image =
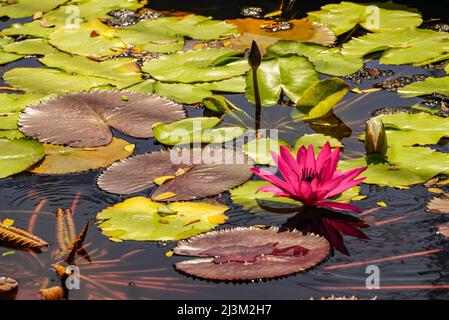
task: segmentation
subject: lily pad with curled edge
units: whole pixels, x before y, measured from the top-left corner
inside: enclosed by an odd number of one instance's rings
[[[195,83],[194,84],[180,83],[167,83],[159,81],[153,84],[154,92],[157,94],[179,103],[183,103],[190,104],[202,102],[206,98],[214,96],[213,91],[217,92],[243,93],[245,90],[245,79],[243,76],[239,76],[219,81]]]
[[[319,44],[313,43],[290,41],[282,40],[267,48],[267,57],[295,55],[305,56],[314,66],[318,72],[335,76],[343,76],[353,74],[363,67],[363,61],[360,57],[354,58],[347,58],[341,54],[341,49],[337,48],[329,48]]]
[[[35,39],[29,39],[17,42],[13,42],[2,47],[5,52],[14,53],[24,55],[44,55],[54,53],[58,51],[58,50],[49,44],[46,40],[39,38]]]
[[[256,41],[262,54],[266,51],[266,48],[280,40],[285,40],[304,41],[322,44],[327,46],[332,44],[336,39],[334,33],[327,27],[319,23],[308,21],[305,19],[293,19],[288,21],[292,27],[291,29],[273,32],[267,29],[261,28],[265,25],[276,24],[276,22],[272,20],[264,20],[249,18],[241,18],[239,19],[230,19],[226,21],[236,24],[241,34],[238,38],[227,40],[231,43],[231,47],[244,49],[252,47],[251,46],[252,41]]]
[[[246,128],[237,126],[227,127],[216,127],[222,119],[215,117],[195,117],[180,120],[169,123],[158,123],[153,125],[153,134],[156,140],[165,145],[178,145],[196,143],[220,143],[232,140],[240,136],[246,132]]]
[[[32,16],[36,12],[45,12],[55,8],[62,4],[68,0],[41,0],[37,1],[33,0],[16,0],[14,1],[2,1],[0,4],[0,16],[7,16],[10,18],[23,18],[28,16]]]
[[[23,171],[24,171],[44,157],[44,149],[41,143],[34,140],[24,139],[6,140],[8,139],[0,139],[0,178],[4,178]]]
[[[359,58],[371,53],[384,51],[380,59],[380,64],[399,64],[420,63],[424,61],[431,60],[436,63],[442,59],[448,59],[445,56],[449,50],[449,33],[436,31],[425,29],[409,29],[407,30],[396,30],[388,32],[374,33],[355,38],[344,44],[341,53],[348,58]]]
[[[31,172],[41,174],[62,174],[75,173],[107,167],[116,161],[126,158],[133,153],[135,146],[124,140],[113,138],[112,142],[106,146],[95,148],[76,148],[44,144],[45,158],[35,166],[30,169]]]
[[[230,62],[226,59],[230,57],[234,57],[242,54],[242,51],[225,48],[213,48],[194,51],[181,52],[169,55],[164,55],[157,59],[153,59],[146,62],[142,65],[142,70],[158,80],[166,82],[177,82],[186,83],[205,82],[223,80],[245,74],[249,69],[248,61],[241,59],[234,59]]]
[[[395,4],[391,2],[384,3],[358,4],[344,1],[337,4],[327,4],[321,7],[321,10],[308,12],[308,19],[322,23],[326,25],[337,35],[345,33],[360,24],[365,29],[374,32],[389,32],[396,29],[412,28],[420,25],[423,21],[419,12],[415,9],[411,9],[406,6]]]
[[[152,196],[153,200],[175,201],[192,200],[216,195],[235,187],[247,181],[252,175],[250,169],[253,163],[250,159],[240,152],[229,149],[208,146],[204,148],[180,148],[159,152],[148,153],[132,157],[113,164],[99,176],[97,183],[100,188],[111,193],[122,194],[131,194],[155,186],[154,181],[161,177],[173,177],[156,189]]]
[[[329,78],[316,82],[306,89],[298,100],[295,101],[296,105],[292,112],[292,118],[297,121],[318,119],[328,114],[333,108],[346,94],[349,90],[349,88],[345,81],[339,78]]]
[[[430,95],[433,93],[437,93],[447,95],[449,95],[449,76],[445,76],[447,77],[435,78],[430,77],[424,80],[424,81],[412,83],[403,87],[398,89],[398,93],[403,97],[413,97],[425,95]]]
[[[224,223],[228,218],[224,213],[228,210],[227,206],[221,203],[215,202],[176,202],[168,204],[159,203],[145,197],[133,197],[106,209],[97,214],[97,220],[104,220],[98,226],[104,235],[108,236],[113,241],[135,240],[136,241],[161,241],[176,240],[188,238],[210,230],[219,225]]]
[[[60,27],[49,36],[49,43],[60,50],[66,52],[83,56],[110,56],[115,55],[124,49],[126,45],[120,39],[115,37],[116,30],[109,27],[103,24],[98,20],[92,20],[82,24],[77,28],[67,27],[69,26]]]
[[[148,138],[153,136],[152,125],[157,122],[166,122],[185,118],[185,112],[182,106],[155,95],[151,95],[122,90],[123,91],[97,91],[73,93],[57,97],[26,108],[22,113],[19,120],[20,130],[28,136],[33,137],[42,142],[61,145],[67,145],[73,147],[97,147],[109,144],[112,139],[112,133],[110,127],[114,128],[128,135],[139,138]]]
[[[240,205],[244,209],[252,213],[270,213],[258,204],[258,200],[267,201],[271,203],[277,203],[302,206],[302,203],[289,198],[277,196],[270,192],[258,192],[257,190],[262,187],[270,185],[270,183],[265,181],[248,181],[242,185],[230,190],[231,199],[233,203]],[[356,186],[346,191],[332,199],[334,201],[347,203],[355,197],[359,196],[360,191],[360,187]]]
[[[262,106],[271,106],[276,104],[280,98],[282,90],[295,104],[299,100],[304,92],[313,84],[319,81],[318,73],[314,70],[313,66],[305,57],[293,56],[288,57],[281,57],[262,61],[260,66],[257,71],[257,75],[261,102]],[[250,102],[255,103],[253,81],[253,77],[252,72],[247,75],[246,96]]]
[[[198,258],[175,263],[176,269],[190,275],[205,279],[224,281],[246,281],[275,278],[307,270],[322,262],[329,255],[330,249],[329,243],[324,238],[314,234],[303,234],[298,231],[290,231],[281,232],[275,227],[265,230],[253,227],[238,227],[230,229],[225,229],[210,232],[179,242],[173,251],[177,255],[193,256]]]
[[[397,112],[399,113],[380,115],[375,118],[381,119],[384,125],[388,143],[390,145],[406,146],[419,145],[436,144],[444,137],[449,137],[449,119],[430,114],[426,112],[420,112],[411,114],[404,112]],[[360,139],[364,140],[364,135],[362,135]]]
[[[449,198],[446,197],[442,198],[437,197],[433,198],[427,203],[426,208],[430,213],[445,214],[449,214]]]
[[[120,89],[136,84],[142,81],[142,74],[136,60],[128,58],[112,59],[98,62],[82,56],[74,56],[59,52],[60,53],[48,54],[38,60],[48,67],[58,68],[70,73],[80,75],[96,77],[108,79],[110,84],[115,86]]]
[[[86,90],[108,84],[109,80],[96,77],[73,75],[55,69],[47,68],[25,68],[19,67],[7,71],[3,74],[3,78],[8,85],[27,92],[40,94],[63,93]],[[33,74],[33,78],[29,76]]]

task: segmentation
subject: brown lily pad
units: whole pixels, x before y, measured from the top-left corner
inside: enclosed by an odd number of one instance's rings
[[[153,200],[179,201],[196,199],[216,195],[243,183],[247,181],[252,175],[251,171],[252,161],[242,153],[230,149],[207,147],[206,148],[178,149],[143,154],[115,163],[99,176],[97,183],[100,188],[111,193],[122,194],[128,194],[144,190],[155,185],[155,180],[162,180],[163,184],[151,195]]]
[[[427,209],[430,213],[445,214],[449,214],[449,198],[441,198],[435,197],[430,200],[427,204]]]
[[[267,47],[275,43],[280,40],[285,40],[304,41],[317,43],[328,46],[332,44],[336,39],[336,38],[333,32],[325,26],[316,22],[312,22],[305,19],[294,19],[289,21],[292,27],[291,29],[273,32],[261,27],[277,23],[273,20],[265,20],[250,18],[242,18],[240,19],[230,19],[226,21],[237,25],[237,26],[241,34],[241,36],[235,39],[230,40],[232,47],[239,48],[250,48],[253,40],[256,41],[262,53],[265,53]]]
[[[195,256],[200,258],[180,262],[175,265],[176,269],[183,272],[200,278],[225,281],[247,281],[280,277],[307,270],[321,262],[328,256],[330,249],[329,243],[323,238],[314,234],[303,234],[297,231],[290,231],[281,232],[275,227],[265,230],[254,227],[239,227],[230,229],[224,229],[203,234],[187,240],[180,241],[174,249],[174,253],[180,255]]]
[[[41,142],[74,147],[97,147],[107,145],[112,141],[111,127],[128,135],[139,138],[147,138],[152,137],[152,124],[159,122],[169,122],[185,118],[185,112],[182,106],[158,96],[122,90],[123,91],[96,91],[73,93],[57,97],[26,108],[21,114],[19,120],[20,130],[26,135],[36,138]]]

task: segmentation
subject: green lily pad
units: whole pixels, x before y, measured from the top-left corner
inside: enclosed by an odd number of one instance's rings
[[[281,40],[267,48],[267,57],[295,55],[305,56],[314,66],[318,72],[335,76],[343,76],[355,73],[356,72],[363,67],[363,61],[360,57],[352,58],[348,58],[341,54],[341,49],[337,48],[329,48],[319,44],[312,43]]]
[[[22,58],[23,56],[18,54],[1,51],[0,52],[0,65],[5,64],[10,62],[15,61]]]
[[[3,77],[6,83],[15,88],[29,92],[44,94],[45,93],[64,93],[78,91],[88,90],[92,88],[108,84],[110,81],[101,78],[68,74],[64,72],[48,68],[14,68],[4,73]]]
[[[140,93],[150,93],[148,94],[154,93],[154,85],[156,82],[156,80],[152,79],[147,79],[143,81],[131,86],[126,88],[126,90],[127,90]]]
[[[160,142],[167,145],[175,145],[195,143],[219,143],[232,140],[245,133],[246,128],[240,127],[224,127],[214,128],[221,120],[220,118],[212,117],[200,117],[196,118],[189,118],[165,124],[166,123],[155,124],[153,127],[153,136]]]
[[[0,115],[0,130],[11,130],[16,129],[18,128],[17,121],[18,123],[19,113],[3,113],[1,114]]]
[[[302,146],[308,147],[309,145],[313,145],[314,149],[317,153],[328,141],[330,144],[331,148],[343,147],[343,145],[338,139],[318,133],[314,133],[316,134],[305,134],[302,136],[298,137],[295,141],[294,145],[293,150],[298,150]]]
[[[351,40],[343,45],[342,54],[349,58],[353,58],[362,57],[368,54],[381,51],[385,51],[380,59],[380,63],[385,64],[399,64],[418,63],[432,59],[433,62],[437,62],[441,59],[448,59],[445,56],[449,50],[449,33],[423,29],[410,29],[406,30],[396,30],[388,32],[376,33],[368,34]]]
[[[21,41],[11,43],[3,46],[3,51],[13,53],[24,55],[44,55],[54,53],[59,51],[53,47],[45,40],[40,38],[38,39],[29,39]]]
[[[296,120],[310,120],[322,117],[329,113],[333,108],[346,94],[350,89],[344,80],[337,78],[330,78],[328,79],[322,80],[315,83],[305,90],[300,98],[296,103],[296,107],[292,113],[292,118]]]
[[[375,155],[371,155],[365,158],[360,158],[340,161],[338,167],[341,171],[363,166],[368,166],[362,175],[367,178],[363,183],[374,184],[382,186],[399,187],[399,188],[410,185],[422,183],[439,174],[445,174],[449,173],[449,154],[438,152],[429,148],[400,146],[390,146],[387,153],[387,158],[385,159]]]
[[[37,162],[44,156],[44,149],[41,143],[34,140],[24,139],[6,140],[8,139],[0,139],[0,178],[4,178],[17,173],[24,171]]]
[[[72,56],[64,53],[48,54],[39,60],[39,61],[49,67],[58,68],[72,74],[96,77],[107,79],[109,80],[109,84],[113,85],[120,89],[130,86],[142,81],[141,73],[139,67],[134,59],[127,58],[111,59],[99,62],[80,56]]]
[[[14,23],[8,28],[1,30],[0,34],[4,36],[13,36],[24,35],[39,38],[47,38],[55,29],[52,27],[41,27],[41,20],[35,20],[24,24],[18,23]]]
[[[229,209],[224,204],[211,202],[176,202],[165,205],[151,200],[145,197],[135,197],[126,200],[111,207],[105,209],[97,214],[97,220],[106,220],[98,225],[104,235],[108,236],[113,241],[122,241],[126,240],[145,241],[161,241],[185,239],[201,233],[206,232],[225,222],[229,218],[223,213]]]
[[[269,138],[262,138],[260,139],[254,139],[250,141],[243,146],[243,152],[249,156],[254,160],[256,164],[267,164],[274,165],[274,160],[272,159],[271,150],[279,154],[280,146],[289,146],[288,142],[281,140]]]
[[[261,208],[257,202],[257,200],[261,200],[302,206],[301,202],[289,198],[277,196],[270,192],[256,192],[259,188],[270,185],[270,183],[266,181],[248,181],[242,185],[231,190],[230,191],[230,196],[232,201],[251,213],[269,213],[265,209]],[[333,198],[333,201],[342,202],[349,202],[353,198],[359,195],[360,191],[360,187],[356,186]]]
[[[158,82],[154,83],[153,88],[155,93],[177,102],[182,103],[190,104],[202,102],[205,98],[214,96],[213,91],[237,93],[242,93],[245,89],[245,78],[240,76],[219,81],[190,84],[180,83],[172,83]]]
[[[153,59],[146,62],[142,65],[142,70],[149,73],[152,77],[158,80],[168,82],[174,82],[189,83],[215,81],[231,78],[244,74],[249,70],[249,66],[246,60],[240,60],[218,65],[214,65],[215,61],[228,57],[240,55],[242,51],[223,48],[215,48],[193,51],[181,52],[174,54],[162,56],[157,59]]]
[[[429,95],[433,93],[438,93],[446,95],[449,95],[449,76],[438,78],[431,78],[433,77],[428,78],[423,81],[412,83],[403,87],[403,88],[398,89],[398,93],[403,97],[414,97],[424,95]],[[448,68],[446,65],[446,69]]]
[[[79,13],[79,18],[81,22],[96,19],[103,19],[107,17],[107,13],[113,10],[123,9],[134,10],[139,9],[145,5],[140,1],[134,0],[90,0],[88,1],[77,1],[75,3],[77,11],[70,10],[74,3],[67,3],[67,5],[62,6],[45,14],[43,18],[47,21],[58,26],[65,25],[68,17],[72,14]],[[74,21],[70,22],[74,24]]]
[[[98,20],[92,20],[80,25],[79,28],[64,27],[60,27],[49,36],[49,43],[62,51],[83,56],[108,56],[115,55],[125,47],[125,44],[119,39],[115,37],[115,30],[103,24]]]
[[[0,130],[0,139],[6,139],[11,140],[23,138],[26,136],[18,130],[14,129],[10,130]]]
[[[46,98],[41,94],[34,94],[30,93],[22,94],[18,94],[0,93],[0,113],[8,113],[19,112],[23,110],[27,106],[38,102]]]
[[[182,49],[184,45],[184,39],[182,36],[167,29],[164,24],[159,23],[161,19],[172,19],[170,18],[161,18],[154,20],[147,20],[141,21],[135,25],[127,26],[117,32],[117,36],[128,45],[131,45],[140,49],[151,52],[162,53],[174,52]]]
[[[422,19],[419,13],[408,10],[394,10],[397,9],[408,9],[408,7],[390,3],[358,4],[344,1],[338,4],[328,4],[321,7],[321,10],[317,11],[308,12],[308,19],[319,22],[326,25],[337,35],[342,34],[352,29],[359,24],[367,30],[375,32],[388,32],[397,29],[416,27],[422,23]]]
[[[95,148],[75,148],[64,146],[59,146],[47,144],[44,144],[45,158],[38,165],[33,167],[30,171],[34,173],[43,174],[62,174],[75,173],[102,168],[106,167],[117,161],[129,157],[133,152],[135,146],[122,139],[113,138],[111,143],[109,145]]]
[[[318,75],[313,66],[305,57],[293,56],[288,57],[281,57],[263,61],[258,69],[257,74],[261,102],[262,106],[271,106],[277,103],[281,95],[282,90],[295,104],[299,100],[306,89],[319,80]],[[252,72],[249,72],[247,78],[246,95],[249,101],[255,104]]]
[[[384,124],[387,140],[389,145],[407,146],[433,144],[437,144],[442,137],[449,137],[449,119],[423,112],[412,114],[401,112],[397,113],[377,116]],[[364,139],[364,135],[360,138]]]
[[[45,12],[57,7],[62,4],[68,0],[41,0],[37,1],[33,0],[16,0],[11,2],[11,5],[7,2],[2,2],[0,8],[0,16],[7,16],[10,18],[22,18],[26,17],[31,16],[36,12]]]

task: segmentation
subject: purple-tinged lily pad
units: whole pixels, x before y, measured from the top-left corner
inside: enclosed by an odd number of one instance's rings
[[[92,91],[68,94],[27,107],[20,116],[19,121],[20,130],[27,135],[35,138],[42,142],[60,145],[67,145],[73,147],[97,147],[107,145],[112,141],[111,127],[131,136],[139,138],[147,138],[152,137],[152,124],[159,122],[169,122],[185,118],[185,112],[182,106],[158,96],[128,91]]]
[[[122,194],[128,194],[144,190],[155,185],[155,179],[163,182],[152,195],[153,200],[179,201],[196,199],[213,196],[246,182],[252,175],[251,171],[252,161],[244,154],[231,149],[207,147],[205,148],[173,149],[169,151],[147,153],[123,160],[112,165],[99,176],[97,183],[100,188],[111,193]]]
[[[174,249],[174,253],[180,255],[195,256],[200,258],[180,262],[175,265],[176,269],[190,275],[206,279],[226,281],[247,281],[280,277],[307,270],[321,262],[327,257],[330,251],[329,243],[324,238],[314,234],[306,234],[296,231],[290,231],[281,232],[275,227],[265,230],[253,227],[239,227],[230,229],[224,229],[203,234],[187,240],[180,241]]]

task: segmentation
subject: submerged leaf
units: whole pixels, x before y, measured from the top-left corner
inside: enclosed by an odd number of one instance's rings
[[[109,237],[114,241],[132,240],[141,241],[163,241],[184,239],[210,230],[220,224],[222,224],[229,218],[223,213],[229,209],[223,204],[216,202],[176,202],[165,205],[151,200],[144,197],[135,197],[126,200],[111,207],[105,209],[97,214],[97,220],[105,220],[98,225],[103,234]],[[158,210],[162,206],[172,210],[176,214],[163,214]]]
[[[326,25],[337,35],[342,34],[354,28],[359,24],[364,28],[370,31],[377,32],[382,32],[419,26],[423,21],[420,14],[416,12],[412,12],[407,6],[403,6],[391,3],[358,4],[344,1],[338,4],[327,4],[321,7],[321,10],[317,11],[308,12],[308,17],[310,20],[317,21]],[[403,10],[395,10],[397,9],[405,9]]]
[[[20,116],[20,130],[27,135],[37,138],[42,142],[55,144],[68,145],[72,147],[96,147],[109,144],[112,138],[111,127],[129,135],[140,138],[147,138],[152,137],[152,124],[159,122],[165,122],[185,118],[185,112],[181,106],[157,96],[125,91],[91,91],[93,92],[75,93],[58,97],[27,108]],[[127,102],[120,98],[124,95],[128,97]]]
[[[246,73],[250,69],[247,61],[242,59],[221,65],[215,65],[214,63],[226,57],[236,56],[242,54],[242,51],[223,48],[216,48],[212,49],[206,49],[194,51],[181,52],[174,54],[161,56],[160,58],[147,61],[142,65],[142,70],[149,73],[153,77],[160,81],[171,82],[193,83],[198,82],[216,81],[235,77]]]
[[[5,224],[0,222],[0,241],[20,248],[24,248],[39,249],[45,247],[49,245],[46,241],[24,230],[11,226]]]
[[[110,144],[102,147],[94,148],[74,148],[63,146],[59,146],[44,144],[45,156],[44,160],[30,170],[31,172],[41,174],[60,174],[75,173],[107,167],[116,161],[126,158],[132,154],[134,149],[134,145],[130,145],[127,141],[115,138],[113,138]]]
[[[281,57],[263,61],[257,71],[257,75],[261,102],[262,106],[271,106],[277,103],[280,98],[282,90],[295,104],[298,101],[306,89],[319,80],[318,75],[313,66],[306,58],[297,56]],[[251,72],[247,75],[246,95],[249,101],[255,104],[252,74]]]
[[[22,139],[8,140],[4,139],[0,139],[0,178],[4,178],[23,171],[39,161],[44,155],[44,149],[41,143],[34,140]]]
[[[176,263],[176,269],[186,273],[200,278],[227,281],[243,281],[273,278],[288,275],[309,269],[322,261],[328,256],[330,248],[328,242],[323,238],[314,234],[303,234],[297,231],[287,232],[279,232],[278,228],[272,228],[267,230],[251,227],[238,227],[204,234],[185,241],[180,241],[174,249],[174,253],[179,255],[194,256],[199,258]]]
[[[153,181],[157,178],[165,176],[176,176],[170,180],[159,186],[152,196],[153,200],[169,191],[172,196],[165,200],[172,201],[188,200],[216,195],[243,183],[247,181],[251,176],[250,168],[253,163],[241,153],[227,149],[208,147],[202,149],[198,148],[188,149],[174,149],[170,151],[154,152],[140,155],[115,163],[99,176],[97,183],[100,188],[111,193],[128,194],[144,190],[155,185]],[[180,175],[175,175],[181,168],[184,172]]]

